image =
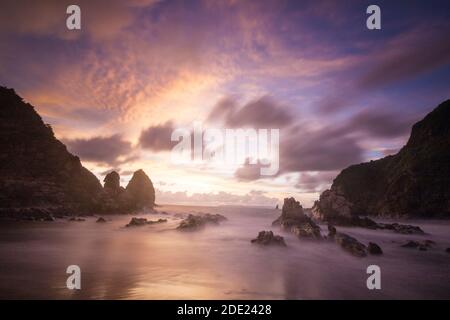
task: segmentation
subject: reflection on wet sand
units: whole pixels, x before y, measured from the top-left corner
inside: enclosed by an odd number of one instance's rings
[[[449,242],[449,222],[431,223],[422,227],[432,235],[426,237],[438,242],[438,248],[425,252],[398,247],[400,242],[411,237],[377,230],[345,229],[347,233],[356,235],[361,241],[375,241],[383,247],[384,255],[377,257],[356,258],[343,251],[333,243],[325,241],[302,241],[289,234],[283,234],[287,243],[287,248],[255,246],[249,243],[260,231],[272,229],[271,222],[280,213],[270,209],[178,207],[172,206],[160,209],[171,213],[167,215],[146,215],[148,219],[167,218],[168,223],[132,228],[124,228],[131,216],[112,216],[109,222],[102,224],[95,223],[96,218],[89,218],[84,222],[17,222],[3,223],[0,227],[0,298],[120,299],[300,299],[359,298],[363,299],[384,298],[450,298],[448,287],[450,276],[448,269],[450,257],[443,249]],[[180,220],[175,213],[206,212],[225,214],[229,219],[219,226],[211,226],[196,232],[181,232],[175,229]],[[369,291],[366,287],[366,267],[371,264],[379,264],[382,270],[382,291]],[[82,289],[73,291],[65,287],[67,276],[66,267],[73,264],[79,265],[82,272]],[[273,228],[278,233],[282,233],[277,228]]]

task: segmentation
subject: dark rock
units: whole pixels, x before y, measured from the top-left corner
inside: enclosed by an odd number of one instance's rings
[[[69,212],[79,212],[97,209],[98,197],[102,190],[101,184],[93,174],[81,165],[79,158],[68,152],[65,145],[55,138],[53,131],[50,125],[44,123],[31,104],[26,103],[11,89],[0,87],[0,146],[1,150],[0,159],[0,212],[13,210],[19,214],[25,213],[31,208],[44,208],[51,210]]]
[[[450,253],[450,247],[448,248],[446,248],[446,252],[449,253]]]
[[[132,204],[137,208],[142,208],[146,207],[149,208],[153,208],[155,204],[155,191],[152,182],[143,170],[137,170],[133,175],[126,188],[127,195],[130,197]]]
[[[286,246],[286,244],[283,237],[278,235],[274,235],[272,231],[260,231],[257,238],[250,241],[253,243],[264,245],[275,245]]]
[[[162,223],[167,222],[167,219],[160,219],[162,218],[159,219],[155,221],[151,220],[147,222],[147,224],[151,224]]]
[[[126,226],[127,227],[131,227],[148,225],[167,222],[167,219],[159,219],[155,221],[149,220],[148,220],[145,218],[139,218],[133,217],[130,221]]]
[[[330,239],[334,239],[335,236],[337,231],[335,227],[331,225],[328,225],[328,232],[329,230],[328,237]]]
[[[367,249],[368,253],[369,253],[373,255],[379,255],[383,253],[381,247],[376,244],[372,242],[369,242]]]
[[[302,207],[299,202],[292,198],[285,198],[282,210],[281,216],[274,221],[273,221],[272,225],[276,226],[279,225],[284,229],[294,233],[299,237],[304,238],[318,239],[322,239],[320,228],[317,224],[312,221],[312,219],[305,214]]]
[[[327,221],[335,223],[336,222],[332,220],[342,219],[342,221],[346,221],[352,217],[352,210],[353,204],[350,202],[341,194],[336,190],[325,190],[320,196],[319,201],[315,201],[312,210],[312,214],[314,218],[318,220]],[[339,222],[336,224],[344,224]]]
[[[107,222],[103,217],[99,217],[96,221],[98,223],[106,223]]]
[[[334,180],[330,190],[324,192],[315,206],[314,215],[321,218],[331,217],[337,214],[342,216],[355,215],[366,215],[390,217],[408,217],[412,216],[429,217],[450,217],[450,211],[450,152],[450,99],[442,103],[424,118],[413,126],[410,137],[407,143],[397,154],[374,161],[350,166],[342,171]]]
[[[50,222],[52,222],[56,220],[53,216],[49,215],[43,219],[43,221]]]
[[[378,228],[383,229],[392,230],[397,233],[406,234],[424,234],[424,232],[421,228],[417,226],[400,224],[396,223],[388,224],[380,223],[379,225],[378,223]]]
[[[42,220],[41,213],[43,211],[54,216],[73,215],[88,213],[126,213],[145,208],[152,208],[155,201],[155,193],[150,178],[141,170],[135,172],[127,188],[127,193],[120,185],[120,178],[117,172],[113,171],[105,177],[104,189],[95,175],[82,166],[79,158],[69,153],[65,145],[55,138],[53,131],[50,125],[44,123],[41,118],[30,104],[26,103],[11,89],[0,87],[0,165],[0,215],[17,216],[34,216],[33,220]]]
[[[431,240],[418,241],[414,240],[409,240],[408,242],[402,245],[401,246],[401,247],[410,248],[416,248],[420,250],[421,251],[425,251],[429,248],[431,248],[434,244],[435,246],[435,242]]]
[[[367,255],[366,246],[360,242],[356,239],[346,234],[341,233],[337,233],[335,236],[335,241],[345,250],[349,252],[353,255],[360,257],[363,257]]]
[[[82,218],[72,217],[69,219],[69,221],[74,222],[83,222],[86,220]]]
[[[177,228],[177,229],[184,230],[195,230],[199,229],[203,227],[207,224],[218,224],[223,221],[228,219],[220,214],[213,214],[205,213],[207,214],[203,214],[197,215],[189,214],[187,218],[186,218],[182,221],[181,222]]]
[[[140,218],[132,217],[132,218],[128,224],[125,226],[128,227],[141,226],[146,225],[148,221],[147,220],[146,218]]]
[[[401,247],[412,248],[416,248],[420,245],[418,241],[410,241],[412,240],[409,241],[406,243],[402,245],[401,246]]]
[[[104,181],[104,187],[105,191],[110,192],[108,193],[116,194],[120,192],[120,178],[119,174],[115,171],[112,171],[105,176]]]

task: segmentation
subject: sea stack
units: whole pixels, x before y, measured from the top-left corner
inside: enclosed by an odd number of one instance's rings
[[[132,203],[136,208],[153,208],[155,204],[155,190],[152,182],[145,172],[141,169],[134,172],[134,173],[126,188],[126,192]]]

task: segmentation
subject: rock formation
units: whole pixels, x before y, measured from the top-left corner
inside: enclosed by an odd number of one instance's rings
[[[320,227],[311,220],[304,212],[302,207],[299,202],[292,198],[285,198],[282,210],[281,216],[274,221],[273,221],[272,225],[276,226],[277,225],[281,226],[282,228],[292,232],[301,238],[321,239]]]
[[[410,248],[415,248],[420,250],[421,251],[427,251],[427,249],[432,247],[432,246],[436,244],[434,241],[430,240],[417,241],[415,240],[409,240],[409,241],[402,245],[401,246],[401,247]]]
[[[360,257],[363,257],[367,255],[367,250],[365,245],[360,242],[356,239],[346,234],[342,233],[337,233],[334,237],[335,241],[345,250],[352,254],[352,255]]]
[[[126,188],[126,191],[131,201],[135,208],[142,208],[146,207],[149,208],[153,208],[155,204],[155,190],[151,181],[144,171],[140,169],[134,173]]]
[[[115,171],[112,171],[105,176],[104,181],[104,190],[112,194],[118,194],[122,191],[120,185],[120,178],[119,174]]]
[[[283,237],[278,235],[274,235],[272,231],[260,231],[256,239],[252,239],[251,242],[252,243],[263,245],[271,245],[286,246],[286,244]]]
[[[102,187],[97,178],[89,171],[81,165],[79,158],[69,153],[64,145],[56,139],[50,125],[44,123],[41,118],[30,104],[26,103],[11,89],[0,87],[0,144],[1,148],[0,159],[0,212],[11,214],[20,214],[27,210],[32,214],[43,209],[54,213],[96,209],[99,204],[96,196],[101,192]]]
[[[148,220],[145,218],[139,218],[133,217],[130,221],[126,226],[127,227],[132,227],[148,225],[167,222],[167,219],[159,219],[154,221],[150,220]]]
[[[55,138],[53,131],[50,125],[44,123],[31,104],[26,103],[11,89],[0,87],[0,145],[1,149],[0,158],[0,214],[30,220],[48,220],[66,215],[102,213],[119,213],[128,212],[146,207],[153,207],[155,200],[155,192],[150,179],[142,170],[135,172],[126,190],[120,187],[120,178],[117,172],[111,172],[105,178],[105,188],[102,187],[98,179],[88,170],[82,166],[79,158],[69,153],[65,145]]]
[[[227,218],[219,214],[211,214],[207,213],[205,214],[197,215],[189,214],[187,218],[186,218],[182,221],[181,222],[177,228],[177,229],[182,230],[197,230],[204,227],[207,224],[218,224],[223,221],[227,220]]]
[[[414,125],[408,142],[396,155],[386,157],[378,160],[351,166],[343,170],[334,180],[331,189],[324,192],[314,207],[313,212],[315,217],[327,220],[328,218],[371,215],[385,217],[450,217],[450,99],[442,103],[422,120]]]
[[[381,247],[376,244],[377,243],[369,242],[367,249],[368,253],[372,254],[373,255],[379,255],[383,253]]]

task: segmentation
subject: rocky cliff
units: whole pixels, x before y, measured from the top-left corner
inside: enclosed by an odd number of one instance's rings
[[[35,214],[46,212],[67,214],[85,212],[106,212],[115,207],[125,210],[138,209],[144,206],[153,206],[155,199],[153,186],[149,178],[144,174],[147,179],[138,179],[138,186],[149,190],[132,190],[118,202],[118,195],[126,190],[119,187],[119,174],[111,174],[105,181],[105,190],[95,175],[81,165],[80,159],[68,152],[66,146],[56,139],[50,125],[44,123],[31,104],[26,103],[11,89],[0,87],[0,213],[11,214],[18,213]],[[134,203],[135,198],[140,201]]]
[[[26,103],[11,89],[0,87],[0,204],[0,208],[49,207],[64,207],[73,210],[96,207],[96,198],[92,196],[97,194],[102,190],[102,186],[94,175],[81,165],[79,158],[69,153],[64,145],[54,137],[51,127],[43,122],[41,118],[30,104]]]
[[[450,99],[442,103],[424,118],[413,126],[410,137],[407,143],[397,154],[374,161],[351,166],[343,170],[334,180],[331,189],[324,192],[313,208],[313,213],[315,217],[326,221],[329,217],[366,215],[390,217],[450,217]]]

